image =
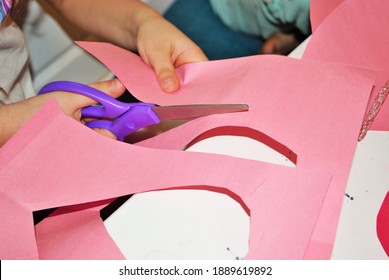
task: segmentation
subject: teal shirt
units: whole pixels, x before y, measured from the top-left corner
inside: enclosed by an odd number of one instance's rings
[[[273,33],[279,31],[288,31],[293,29],[297,29],[305,35],[309,35],[310,31],[309,8],[310,4],[310,0],[209,0],[214,11],[226,25],[235,30],[249,34],[267,38]]]

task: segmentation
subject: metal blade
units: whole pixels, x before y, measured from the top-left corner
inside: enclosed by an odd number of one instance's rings
[[[249,106],[245,104],[195,104],[193,105],[185,105],[163,106],[156,106],[151,109],[156,113],[160,120],[189,120],[204,116],[216,114],[220,114],[236,112],[247,111]]]

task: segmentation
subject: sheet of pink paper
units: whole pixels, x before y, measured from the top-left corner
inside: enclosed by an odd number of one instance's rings
[[[50,258],[58,259],[121,258],[120,252],[103,227],[103,222],[97,218],[97,210],[109,199],[126,194],[173,188],[195,188],[221,192],[240,198],[251,215],[249,259],[299,259],[303,257],[331,180],[330,174],[306,169],[297,169],[226,156],[171,150],[151,149],[123,143],[104,137],[63,114],[56,103],[51,99],[37,115],[0,149],[0,157],[4,164],[0,166],[0,214],[0,239],[0,259],[17,259]],[[31,213],[42,209],[75,205],[76,209],[62,208],[38,224],[35,233]],[[98,202],[90,205],[79,204]]]
[[[388,192],[380,208],[379,212],[377,216],[377,235],[383,248],[388,256],[389,256],[389,192]]]
[[[345,0],[311,0],[310,3],[310,18],[312,31],[315,32],[316,29],[321,23],[338,5]]]
[[[369,1],[359,0],[349,0],[343,2],[329,15],[326,18],[314,32],[303,54],[303,59],[318,60],[339,63],[348,64],[375,70],[379,72],[367,109],[371,108],[373,102],[381,89],[389,78],[389,55],[387,48],[389,41],[389,34],[384,31],[389,25],[389,19],[387,15],[389,8],[389,1],[373,0]],[[372,130],[389,130],[389,102],[385,102],[381,108],[371,127]]]
[[[22,246],[17,242],[1,242],[0,249],[0,259],[34,259],[38,258],[37,249],[34,233],[34,227],[32,223],[32,211],[35,209],[26,209],[26,207],[13,198],[7,191],[6,187],[11,190],[13,185],[9,185],[8,181],[4,180],[0,185],[0,195],[1,205],[0,218],[4,223],[1,227],[1,238],[6,238],[3,240],[7,240],[7,236],[11,236],[19,232],[23,239]],[[42,129],[42,125],[46,126],[48,122],[58,114],[57,110],[46,110],[44,118],[41,124],[37,123],[29,124],[26,127],[22,128],[23,133],[23,137],[15,137],[12,141],[12,148],[7,148],[7,144],[0,149],[0,171],[13,161],[29,142],[33,140],[36,135],[36,131]],[[20,177],[21,170],[14,174],[16,177]]]
[[[100,210],[106,206],[111,200],[94,203],[88,203],[75,206],[62,207],[57,210],[47,218],[35,226],[36,241],[39,249],[39,259],[69,259],[73,260],[82,259],[87,259],[91,260],[95,259],[110,260],[125,259],[120,250],[112,241],[100,217]]]
[[[176,94],[167,94],[161,91],[151,68],[144,64],[140,58],[130,52],[108,44],[79,41],[79,45],[94,55],[112,71],[138,99],[160,105],[202,103],[245,103],[249,105],[249,112],[210,116],[195,120],[138,144],[147,147],[170,149],[181,149],[201,134],[219,127],[248,127],[261,132],[283,144],[297,154],[297,169],[311,168],[335,174],[313,234],[310,245],[306,253],[306,258],[330,258],[346,184],[357,141],[359,131],[376,72],[340,64],[331,64],[308,60],[300,60],[279,56],[254,56],[235,59],[188,64],[176,69],[183,85]]]
[[[39,251],[39,259],[48,260],[52,259],[57,260],[81,260],[86,259],[91,260],[95,260],[99,259],[104,260],[116,260],[125,259],[124,255],[113,241],[107,231],[100,216],[100,211],[116,199],[113,199],[100,201],[76,205],[61,207],[49,216],[35,226],[35,231],[36,241]]]

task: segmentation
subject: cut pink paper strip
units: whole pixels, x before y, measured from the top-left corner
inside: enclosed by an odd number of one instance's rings
[[[389,256],[389,192],[388,192],[380,208],[379,212],[377,216],[377,235],[383,248],[388,256]]]
[[[65,259],[106,259],[123,257],[98,218],[97,211],[111,199],[126,194],[173,188],[192,188],[210,190],[238,196],[250,211],[251,218],[249,259],[299,259],[303,258],[331,179],[329,174],[317,171],[284,167],[260,162],[218,155],[146,148],[119,142],[102,136],[63,114],[57,104],[51,99],[37,115],[0,149],[0,156],[5,164],[0,166],[1,232],[0,259],[31,259],[42,258]],[[31,212],[53,207],[62,207],[37,225],[35,234]],[[18,176],[22,170],[24,176]]]
[[[106,43],[78,42],[79,45],[95,56],[111,70],[137,98],[143,101],[162,105],[212,103],[245,103],[249,105],[249,112],[213,116],[197,119],[137,144],[145,147],[178,150],[182,149],[195,138],[212,129],[229,126],[250,128],[261,132],[292,150],[297,156],[297,169],[304,168],[320,170],[334,175],[327,197],[314,230],[310,246],[306,253],[306,258],[330,258],[346,184],[356,146],[359,131],[376,72],[350,66],[306,60],[299,60],[278,56],[256,56],[225,60],[188,64],[178,68],[177,73],[181,80],[182,87],[174,94],[167,94],[161,91],[152,69],[133,53]]]
[[[369,1],[359,0],[349,0],[343,2],[330,14],[326,18],[314,32],[303,54],[303,59],[315,60],[352,65],[378,71],[378,75],[366,110],[366,115],[372,107],[385,83],[389,80],[389,55],[387,49],[389,42],[389,33],[383,32],[389,25],[389,19],[387,15],[389,8],[389,1],[373,0]],[[378,130],[389,131],[389,102],[385,102],[382,106],[371,127],[372,130]]]

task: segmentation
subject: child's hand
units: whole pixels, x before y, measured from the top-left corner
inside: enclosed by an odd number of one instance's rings
[[[179,88],[180,84],[174,68],[187,63],[208,60],[200,48],[177,28],[168,21],[155,10],[142,1],[136,0],[85,0],[81,1],[77,0],[48,0],[58,12],[73,23],[90,34],[124,48],[138,52],[144,61],[152,67],[156,73],[157,78],[162,89],[166,92],[174,92]]]
[[[76,120],[85,123],[90,121],[86,119],[82,119],[81,112],[83,108],[97,103],[92,99],[82,95],[75,93],[68,94],[70,93],[68,92],[57,91],[52,93],[47,93],[53,95],[57,100],[64,113],[70,116]],[[121,82],[116,79],[112,79],[114,80],[105,81],[92,84],[88,85],[108,94],[113,97],[116,98],[122,95],[125,90],[125,88]],[[103,129],[95,128],[95,130],[102,134],[111,138],[117,139],[117,137],[107,130]]]
[[[208,59],[199,47],[174,26],[160,16],[158,15],[146,17],[138,26],[137,41],[137,48],[138,52],[144,61],[153,67],[162,90],[169,93],[176,91],[180,87],[180,82],[175,72],[175,68],[187,63],[202,61],[206,61]]]
[[[260,51],[260,54],[274,54],[287,55],[298,46],[301,42],[296,38],[295,34],[291,33],[275,32],[277,33],[274,33],[264,42]]]
[[[52,92],[35,96],[22,101],[0,107],[0,126],[2,129],[0,136],[0,147],[20,129],[49,99],[55,97],[63,112],[78,121],[85,123],[81,116],[81,112],[84,107],[92,105],[96,103],[96,101],[92,99],[79,94],[60,91]],[[96,83],[89,85],[104,92],[116,98],[120,96],[126,89],[118,79]],[[116,138],[113,134],[106,130],[102,129],[96,129],[99,133],[112,138]]]

